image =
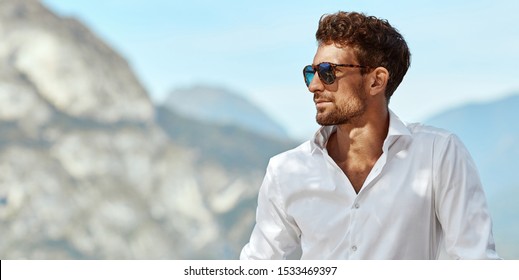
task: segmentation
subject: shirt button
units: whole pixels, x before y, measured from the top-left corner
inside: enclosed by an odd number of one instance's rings
[[[355,203],[354,207],[357,209],[360,207],[359,203]]]
[[[357,246],[353,246],[351,247],[352,251],[356,251],[357,250]]]

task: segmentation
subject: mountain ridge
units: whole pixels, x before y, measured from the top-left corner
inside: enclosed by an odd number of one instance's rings
[[[288,134],[282,126],[273,119],[259,107],[253,104],[250,100],[239,94],[223,87],[203,85],[194,85],[188,88],[178,88],[170,92],[162,106],[166,107],[180,115],[197,120],[218,125],[229,125],[238,126],[256,133],[271,137],[275,137],[281,139],[289,139]]]
[[[513,156],[519,155],[519,149],[514,145],[519,139],[519,125],[512,123],[519,118],[519,114],[516,108],[519,108],[519,92],[496,100],[478,103],[470,103],[451,109],[432,117],[426,121],[426,123],[445,128],[455,133],[462,139],[469,150],[481,171],[483,181],[487,184],[497,183],[500,184],[510,183],[510,180],[519,181],[510,176],[513,172],[513,163],[518,163]]]

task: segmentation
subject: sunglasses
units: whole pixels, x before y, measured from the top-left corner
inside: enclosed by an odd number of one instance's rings
[[[357,65],[351,64],[336,64],[328,62],[323,62],[316,65],[308,65],[304,67],[303,72],[305,82],[308,88],[314,77],[317,71],[320,79],[323,83],[329,85],[334,83],[336,79],[335,70],[338,67],[362,68],[371,68],[368,66]]]

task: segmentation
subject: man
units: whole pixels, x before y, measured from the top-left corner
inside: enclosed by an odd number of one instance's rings
[[[240,258],[245,259],[284,259],[299,249],[302,259],[497,259],[486,201],[475,165],[466,149],[456,136],[444,130],[418,124],[404,124],[388,107],[390,98],[402,80],[410,64],[410,53],[404,38],[386,21],[356,13],[339,12],[321,17],[316,36],[319,45],[312,64],[304,68],[304,79],[313,97],[317,111],[316,120],[322,126],[313,139],[292,150],[272,157],[259,193],[256,225],[249,242],[243,249]]]

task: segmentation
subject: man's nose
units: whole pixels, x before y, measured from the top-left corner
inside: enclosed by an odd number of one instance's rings
[[[324,89],[324,85],[318,75],[319,75],[317,71],[316,72],[313,78],[308,87],[309,91],[313,93],[317,91],[322,90]]]

